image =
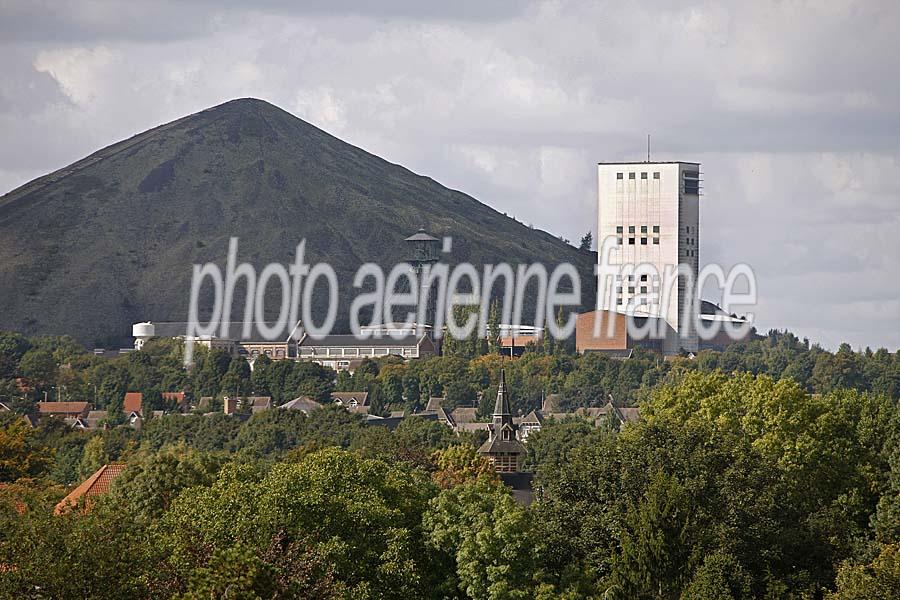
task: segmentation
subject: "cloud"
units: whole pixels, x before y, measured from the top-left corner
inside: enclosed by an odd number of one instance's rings
[[[760,278],[760,323],[765,327],[788,327],[826,342],[900,346],[896,323],[899,274],[895,238],[900,219],[900,147],[900,59],[894,30],[900,11],[895,2],[741,3],[502,2],[498,3],[348,2],[103,2],[98,0],[47,5],[33,2],[5,3],[0,10],[0,51],[9,59],[0,88],[0,184],[8,189],[137,132],[238,96],[262,97],[359,146],[465,192],[522,221],[575,241],[596,223],[596,162],[644,159],[647,132],[653,135],[654,158],[702,161],[706,186],[702,210],[701,261],[751,263]]]

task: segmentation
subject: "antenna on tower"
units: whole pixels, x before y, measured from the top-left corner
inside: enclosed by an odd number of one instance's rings
[[[648,164],[650,162],[651,148],[651,137],[649,133],[647,135],[647,160]]]

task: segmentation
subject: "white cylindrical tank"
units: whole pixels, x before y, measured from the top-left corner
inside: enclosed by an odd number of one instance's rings
[[[154,325],[150,322],[144,322],[140,323],[133,324],[133,337],[138,338],[147,338],[154,337],[155,333],[155,329]]]

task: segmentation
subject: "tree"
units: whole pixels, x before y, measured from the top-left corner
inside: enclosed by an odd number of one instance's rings
[[[530,519],[525,510],[513,500],[508,489],[502,483],[483,477],[444,490],[432,501],[423,521],[429,547],[443,557],[442,562],[453,568],[437,591],[439,595],[454,596],[461,592],[469,599],[509,599],[530,597],[533,586],[532,576],[536,566],[532,560],[533,539]]]
[[[900,543],[894,543],[883,547],[880,553],[870,564],[862,565],[845,564],[840,569],[837,576],[837,591],[827,595],[827,600],[891,600],[900,597]]]
[[[579,250],[584,251],[590,251],[592,247],[593,241],[593,236],[591,231],[589,231],[581,238],[579,246]]]
[[[48,386],[55,383],[57,375],[57,363],[49,350],[41,348],[32,348],[23,355],[19,364],[19,370],[23,377],[32,382],[36,387],[41,388]]]
[[[34,432],[20,419],[0,428],[0,482],[12,482],[24,477],[36,477],[49,467],[53,458],[51,450],[37,442],[34,438]]]

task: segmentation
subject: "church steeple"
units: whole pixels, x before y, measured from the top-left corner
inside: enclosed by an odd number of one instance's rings
[[[509,395],[505,379],[505,371],[501,370],[497,396],[492,421],[489,427],[489,439],[478,449],[479,453],[489,458],[497,472],[517,472],[521,470],[523,460],[526,450],[522,444],[517,438],[517,426],[513,420],[510,407]]]
[[[512,424],[512,417],[509,402],[508,392],[505,380],[505,371],[501,368],[500,378],[493,416],[493,423],[497,429],[505,424]]]

